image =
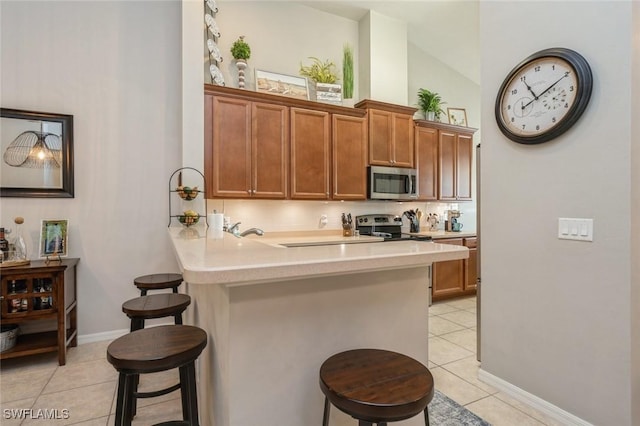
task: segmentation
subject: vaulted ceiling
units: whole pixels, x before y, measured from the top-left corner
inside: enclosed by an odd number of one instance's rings
[[[480,80],[479,25],[478,21],[479,7],[478,0],[446,0],[436,1],[432,0],[414,1],[395,0],[387,1],[364,1],[350,0],[348,1],[299,1],[298,3],[339,16],[358,21],[370,10],[406,22],[408,40],[426,53],[436,58],[477,84]]]

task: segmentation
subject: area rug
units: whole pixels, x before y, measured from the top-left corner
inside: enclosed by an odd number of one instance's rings
[[[433,426],[490,426],[490,424],[473,413],[441,393],[436,389],[434,396],[428,406],[430,425]]]

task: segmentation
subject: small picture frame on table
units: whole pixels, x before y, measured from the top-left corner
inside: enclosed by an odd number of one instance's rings
[[[461,108],[447,108],[447,112],[449,124],[468,127],[467,119],[466,110]]]
[[[61,257],[66,257],[68,254],[68,220],[42,220],[40,236],[40,247],[39,256],[48,260],[60,260]]]

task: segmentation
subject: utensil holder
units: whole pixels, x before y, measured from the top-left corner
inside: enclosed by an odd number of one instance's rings
[[[345,237],[349,237],[353,236],[353,228],[351,227],[343,227],[343,236]]]

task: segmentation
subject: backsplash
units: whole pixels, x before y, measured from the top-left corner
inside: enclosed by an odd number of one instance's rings
[[[427,227],[426,218],[429,213],[437,213],[440,218],[439,228],[444,229],[444,215],[446,210],[455,209],[462,211],[462,215],[459,221],[464,224],[464,230],[474,232],[476,228],[476,205],[472,202],[456,203],[434,202],[352,201],[313,201],[291,200],[234,200],[230,199],[220,200],[216,199],[207,201],[207,213],[212,213],[214,209],[218,212],[222,212],[230,218],[231,223],[241,222],[240,230],[252,227],[257,227],[269,232],[315,230],[341,230],[341,213],[351,213],[352,217],[365,214],[392,214],[401,215],[404,211],[418,208],[425,213],[420,227]],[[328,221],[326,225],[321,225],[321,217],[326,213]],[[409,226],[406,218],[402,221]]]

